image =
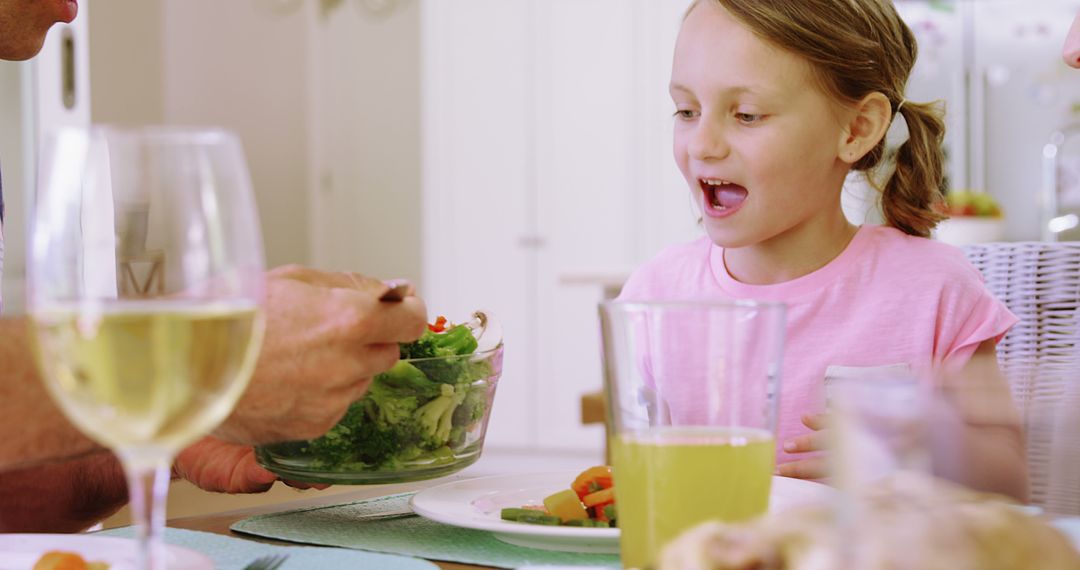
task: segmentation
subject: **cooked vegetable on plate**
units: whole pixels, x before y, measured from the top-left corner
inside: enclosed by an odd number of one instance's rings
[[[517,508],[504,508],[501,512],[501,518],[508,521],[555,526],[559,525],[604,528],[617,526],[617,516],[615,504],[613,479],[610,466],[596,466],[585,470],[577,476],[567,489],[560,490],[543,498],[543,506],[527,505]]]
[[[89,562],[83,558],[80,554],[74,552],[60,551],[50,551],[43,554],[34,565],[32,570],[108,570],[109,565],[103,562]]]

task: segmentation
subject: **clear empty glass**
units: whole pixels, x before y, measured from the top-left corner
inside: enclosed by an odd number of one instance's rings
[[[829,386],[832,440],[831,459],[836,484],[843,492],[838,519],[840,538],[837,542],[840,567],[855,569],[888,565],[898,568],[934,567],[940,560],[942,547],[970,557],[971,551],[963,549],[977,536],[963,525],[965,504],[982,505],[990,497],[971,493],[968,489],[1021,495],[1026,484],[1024,449],[1019,417],[1004,380],[987,357],[958,372],[939,370],[918,377],[912,374],[883,377],[849,378]],[[916,545],[908,549],[890,545]]]

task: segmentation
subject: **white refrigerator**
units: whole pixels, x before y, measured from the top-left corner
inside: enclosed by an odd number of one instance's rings
[[[968,0],[952,1],[910,0],[897,2],[899,11],[917,36],[921,53],[908,86],[908,99],[919,101],[944,99],[947,107],[948,189],[987,192],[999,202],[1004,213],[1004,239],[1012,241],[1051,239],[1080,239],[1080,73],[1065,66],[1060,53],[1066,33],[1080,6],[1080,0]]]

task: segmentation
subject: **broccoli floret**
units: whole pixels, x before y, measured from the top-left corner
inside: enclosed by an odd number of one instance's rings
[[[458,449],[465,443],[467,434],[468,433],[465,427],[460,425],[455,425],[451,430],[447,446],[452,449]],[[456,418],[456,411],[455,416]]]
[[[478,343],[470,328],[464,325],[455,325],[443,332],[434,332],[430,330],[426,330],[419,339],[410,343],[403,343],[399,345],[400,356],[404,359],[417,359],[470,354],[476,350]]]
[[[365,397],[350,406],[344,418],[324,436],[308,442],[306,453],[319,457],[319,463],[327,467],[346,470],[357,464],[382,466],[399,455],[416,436],[412,418],[419,406],[419,399],[413,392],[375,382]]]
[[[486,383],[479,383],[475,385],[459,385],[459,389],[467,390],[467,394],[461,405],[455,411],[453,417],[453,422],[454,426],[468,427],[483,417],[487,406],[487,393],[488,387]]]
[[[414,415],[417,431],[420,437],[421,446],[427,449],[433,449],[445,445],[449,439],[452,426],[452,417],[455,410],[466,397],[467,392],[462,390],[455,390],[455,386],[443,383],[441,395],[418,408]]]
[[[420,399],[414,395],[405,395],[393,390],[382,389],[378,384],[373,384],[363,401],[367,402],[370,413],[369,417],[381,426],[387,426],[405,423],[409,423],[413,414],[419,406]]]
[[[467,361],[462,363],[462,370],[459,376],[458,382],[472,383],[481,380],[485,380],[491,377],[494,371],[489,361],[484,360],[479,361]]]
[[[402,424],[381,425],[377,422],[368,421],[360,424],[353,430],[353,439],[356,458],[365,464],[381,466],[393,461],[405,447],[407,442],[412,437],[412,428],[408,423]]]
[[[464,325],[456,325],[441,333],[426,331],[418,341],[400,346],[401,357],[414,359],[413,364],[433,382],[452,384],[459,382],[469,361],[468,355],[472,354],[478,348],[478,343],[470,328]]]
[[[429,330],[425,330],[421,337],[415,341],[408,343],[403,343],[399,344],[399,353],[401,359],[413,359],[430,358],[438,356],[436,342],[435,342],[437,334]]]
[[[443,333],[435,335],[435,342],[439,355],[468,355],[474,353],[478,346],[478,342],[472,333],[471,329],[464,325],[457,325],[452,327]]]
[[[317,462],[324,466],[335,466],[356,461],[354,435],[357,427],[363,424],[365,412],[362,405],[358,402],[350,406],[342,420],[325,434],[318,438],[307,442],[303,449],[303,453],[318,457]]]
[[[399,361],[395,366],[385,373],[376,376],[370,391],[391,392],[395,398],[410,395],[426,399],[432,398],[440,394],[440,384],[433,382],[420,370],[408,362]]]

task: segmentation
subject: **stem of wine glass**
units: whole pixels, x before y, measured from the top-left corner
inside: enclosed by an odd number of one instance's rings
[[[163,535],[165,524],[165,501],[170,481],[171,454],[164,452],[147,454],[143,449],[138,457],[122,456],[128,482],[131,515],[135,524],[138,553],[137,566],[138,570],[166,570],[166,565]]]

